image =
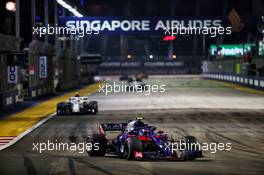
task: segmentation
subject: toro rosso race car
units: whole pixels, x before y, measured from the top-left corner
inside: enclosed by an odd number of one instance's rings
[[[163,131],[156,131],[156,127],[147,125],[142,122],[142,118],[141,117],[127,123],[108,123],[102,124],[99,128],[100,134],[94,134],[89,140],[93,145],[98,143],[97,147],[93,146],[89,153],[90,156],[103,156],[107,153],[114,154],[129,160],[132,159],[153,159],[176,160],[192,160],[202,156],[202,152],[198,149],[192,149],[186,146],[177,151],[172,148],[172,143],[177,143],[173,140],[168,138],[167,134],[163,133]],[[182,138],[179,142],[187,144],[193,143],[195,145],[197,142],[195,136],[187,136]],[[121,133],[111,140],[107,139],[106,131],[121,131]]]
[[[97,101],[90,101],[89,102],[88,97],[82,97],[76,96],[74,97],[70,97],[68,101],[64,102],[61,102],[57,104],[57,115],[61,115],[77,113],[84,114],[96,114],[98,111],[98,106]]]

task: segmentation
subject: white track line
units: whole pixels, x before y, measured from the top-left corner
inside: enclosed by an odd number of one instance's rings
[[[4,144],[6,145],[0,147],[0,151],[5,149],[11,146],[21,139],[28,134],[50,119],[57,114],[55,113],[52,114],[46,118],[43,119],[36,124],[32,127],[22,133],[16,137],[10,142],[8,144]]]

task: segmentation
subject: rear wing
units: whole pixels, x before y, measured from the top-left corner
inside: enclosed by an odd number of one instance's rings
[[[105,123],[101,124],[99,128],[99,132],[102,134],[105,134],[105,131],[124,131],[126,129],[127,123]]]

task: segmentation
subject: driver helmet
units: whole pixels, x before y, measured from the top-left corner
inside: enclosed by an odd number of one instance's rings
[[[76,92],[75,95],[75,97],[80,97],[79,92]]]

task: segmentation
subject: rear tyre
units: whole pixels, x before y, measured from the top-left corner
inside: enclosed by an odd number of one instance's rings
[[[57,104],[56,111],[57,115],[63,115],[65,111],[64,110],[65,105],[68,105],[64,102],[60,102]]]
[[[124,144],[124,150],[122,155],[125,159],[130,160],[135,159],[135,154],[134,156],[135,151],[143,152],[142,151],[142,144],[141,140],[138,139],[134,137],[130,138],[128,138],[126,142]]]
[[[91,109],[91,114],[94,115],[97,113],[97,110],[94,108]]]
[[[92,149],[88,152],[90,156],[104,156],[106,152],[107,140],[104,135],[100,134],[93,134],[91,141],[92,145]]]

